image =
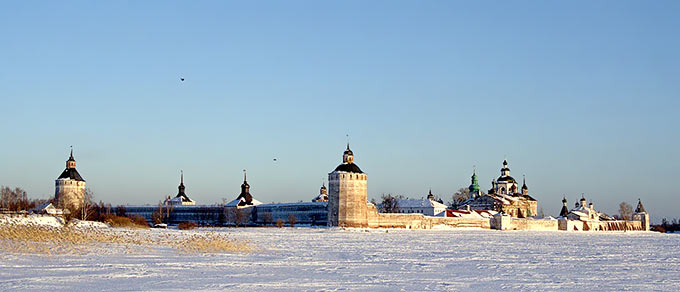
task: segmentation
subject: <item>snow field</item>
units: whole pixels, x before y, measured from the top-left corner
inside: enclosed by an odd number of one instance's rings
[[[316,228],[220,228],[194,231],[164,230],[134,230],[148,237],[177,237],[214,231],[253,245],[257,250],[247,253],[186,253],[161,245],[143,250],[114,249],[78,255],[58,255],[54,256],[6,254],[0,255],[0,290],[26,291],[50,289],[58,290],[109,291],[129,290],[286,291],[484,291],[499,290],[522,291],[586,290],[591,291],[623,291],[632,290],[677,291],[680,286],[680,250],[680,236],[646,232],[505,232],[490,230],[348,230]]]

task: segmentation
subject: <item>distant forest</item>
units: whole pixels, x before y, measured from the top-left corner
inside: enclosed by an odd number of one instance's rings
[[[654,225],[650,228],[654,231],[663,232],[663,233],[668,232],[680,232],[680,223],[678,219],[676,218],[669,222],[669,220],[663,217],[661,225]]]

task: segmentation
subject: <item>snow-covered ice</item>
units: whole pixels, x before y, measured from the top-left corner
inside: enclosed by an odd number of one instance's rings
[[[85,255],[59,255],[55,256],[0,254],[0,289],[16,291],[43,290],[93,291],[144,290],[312,291],[389,291],[472,290],[477,291],[518,290],[673,291],[680,290],[680,235],[645,232],[549,232],[476,230],[346,230],[318,228],[222,228],[213,230],[229,233],[233,238],[247,240],[259,250],[249,253],[223,254],[185,254],[165,247],[129,253],[125,250],[93,253]],[[171,236],[206,230],[188,231],[151,229],[140,231],[149,236]]]

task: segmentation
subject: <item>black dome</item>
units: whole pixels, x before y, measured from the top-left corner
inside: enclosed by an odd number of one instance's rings
[[[337,167],[336,167],[335,171],[341,171],[355,173],[363,173],[359,167],[356,164],[352,163],[343,163],[345,164],[341,164]]]
[[[499,182],[506,181],[512,183],[516,182],[514,178],[510,176],[506,176],[504,177],[500,177],[496,180]]]

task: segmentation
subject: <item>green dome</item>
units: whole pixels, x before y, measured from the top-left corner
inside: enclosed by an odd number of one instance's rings
[[[478,183],[478,179],[476,175],[476,172],[473,172],[473,174],[471,178],[471,184],[469,187],[469,189],[470,193],[477,192],[481,191],[480,190],[480,187]]]

